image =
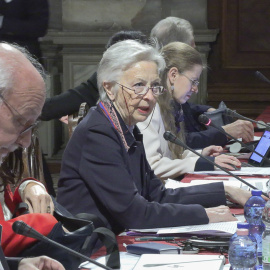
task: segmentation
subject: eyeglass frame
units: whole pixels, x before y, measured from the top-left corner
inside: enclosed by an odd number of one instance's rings
[[[194,87],[198,87],[200,82],[198,81],[200,80],[194,80],[188,77],[188,76],[181,72],[178,73],[182,75],[185,77],[191,82],[191,86]]]
[[[148,88],[146,92],[144,93],[136,93],[136,90],[125,86],[115,81],[115,83],[121,86],[133,91],[136,95],[141,96],[143,96],[147,94],[150,89],[151,89],[152,92],[154,96],[158,97],[159,96],[163,94],[166,90],[163,86],[159,86],[151,87],[145,86],[143,87]],[[160,88],[161,87],[163,92],[159,94],[155,94],[153,90],[153,88],[155,88],[158,87]]]
[[[8,101],[4,98],[2,94],[0,92],[0,100],[1,98],[4,104],[5,102],[5,104],[11,111],[15,111],[18,115],[19,116],[27,122],[27,119],[20,114],[14,107],[10,105]],[[18,138],[22,136],[31,130],[32,130],[41,122],[38,118],[34,123],[20,132]]]

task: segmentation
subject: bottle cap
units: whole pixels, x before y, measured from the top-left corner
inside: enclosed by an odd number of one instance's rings
[[[261,196],[262,195],[262,191],[260,190],[252,190],[251,193],[253,196]]]
[[[237,229],[236,234],[237,232],[237,235],[241,236],[239,235],[243,236],[247,236],[249,233],[248,229]]]
[[[240,229],[249,229],[249,223],[245,222],[238,222],[237,224],[237,228]]]

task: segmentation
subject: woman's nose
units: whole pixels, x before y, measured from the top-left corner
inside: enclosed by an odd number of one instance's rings
[[[191,89],[192,91],[193,92],[197,94],[199,90],[198,91],[198,86],[196,84],[194,87],[193,85]]]
[[[145,94],[143,98],[151,100],[156,100],[156,99],[153,93],[152,88],[148,88],[148,90],[146,94]]]

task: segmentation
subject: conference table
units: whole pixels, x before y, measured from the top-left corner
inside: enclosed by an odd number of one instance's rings
[[[126,250],[125,246],[131,244],[138,243],[142,243],[141,241],[139,242],[134,240],[139,236],[130,235],[129,233],[124,233],[118,236],[117,235],[117,240],[119,247],[119,251],[121,252],[125,252]],[[198,180],[202,180],[209,179],[209,175],[203,174],[189,173],[184,176],[184,178],[180,181],[184,183],[189,183],[194,179]],[[256,121],[263,121],[266,123],[270,123],[270,106],[268,106],[256,119]],[[101,256],[104,256],[106,253],[105,247],[103,247],[90,257],[94,259],[95,259]],[[233,208],[232,207],[231,212],[236,215],[243,215],[243,211],[244,212],[242,207],[237,207],[239,208]],[[199,254],[203,255],[208,254],[221,254],[217,252],[212,250],[200,249]],[[169,242],[161,241],[156,241],[159,243],[164,243],[173,245],[177,245],[178,244]],[[255,135],[260,136],[262,135],[263,131],[259,131],[255,133]],[[270,171],[268,176],[260,176],[263,178],[269,179],[270,173]],[[248,179],[250,177],[245,175],[244,179]],[[211,175],[211,179],[215,179],[214,175]],[[220,175],[216,177],[220,179]],[[184,242],[185,238],[183,238]],[[228,259],[226,262],[228,263]]]

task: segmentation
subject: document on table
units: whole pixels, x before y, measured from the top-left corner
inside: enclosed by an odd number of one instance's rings
[[[166,234],[180,234],[197,235],[201,235],[222,236],[230,236],[236,232],[237,226],[237,222],[239,221],[234,221],[230,222],[226,222],[212,223],[201,225],[186,226],[172,227],[163,228],[141,229],[129,229],[132,231],[142,232],[143,233],[154,232],[159,235]]]
[[[242,167],[240,170],[236,171],[230,171],[234,174],[239,176],[240,175],[270,175],[270,167]],[[225,172],[220,170],[215,170],[211,171],[197,171],[192,173],[200,174],[225,175],[230,175]]]
[[[225,262],[225,257],[222,255],[177,255],[169,254],[171,255],[165,254],[143,254],[138,261],[133,270],[152,269],[159,270],[170,269],[174,268],[186,270],[202,269],[215,270],[222,270]]]
[[[236,232],[237,226],[237,222],[239,221],[233,221],[231,222],[226,222],[212,223],[200,225],[172,227],[164,228],[157,230],[157,234],[161,235],[162,234],[180,234],[178,233],[185,234],[190,234],[211,235],[220,235],[225,233],[226,234],[233,234]]]
[[[173,189],[181,187],[185,187],[195,185],[199,185],[212,183],[219,182],[225,182],[226,185],[230,185],[234,186],[239,187],[246,190],[250,190],[250,187],[243,183],[233,177],[218,176],[216,177],[208,177],[212,179],[202,179],[204,180],[196,179],[193,180],[189,183],[182,183],[182,182],[171,179],[166,180],[165,183],[165,187],[168,188],[173,188]],[[246,178],[245,181],[256,187],[256,188],[265,192],[267,192],[267,183],[269,179],[265,178]]]

